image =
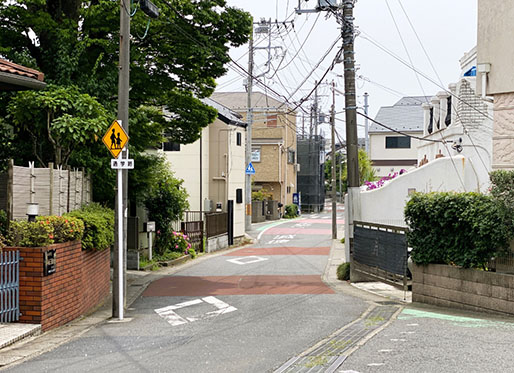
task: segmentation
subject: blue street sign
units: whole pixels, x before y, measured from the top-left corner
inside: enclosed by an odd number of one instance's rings
[[[253,163],[249,163],[249,164],[246,169],[245,173],[251,175],[255,174],[255,170],[252,164]]]
[[[297,193],[293,193],[293,203],[297,205],[299,205],[299,194]]]

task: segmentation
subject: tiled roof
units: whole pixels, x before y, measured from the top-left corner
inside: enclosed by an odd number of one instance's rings
[[[200,100],[205,104],[210,106],[214,108],[218,111],[218,118],[227,124],[230,124],[239,126],[246,127],[246,123],[241,120],[241,115],[231,110],[225,106],[216,101],[211,98],[205,98]]]
[[[8,73],[10,74],[22,76],[34,79],[40,81],[44,81],[44,74],[41,72],[13,63],[3,59],[0,59],[0,72]]]
[[[424,116],[421,104],[426,103],[429,97],[421,96],[412,96],[410,97],[404,97],[398,101],[395,105],[391,106],[381,107],[378,112],[375,118],[376,121],[396,130],[404,132],[423,132],[423,126]],[[369,132],[390,132],[390,130],[373,122],[370,126]]]
[[[214,92],[211,97],[213,99],[227,107],[233,110],[239,111],[247,109],[247,92]],[[260,92],[252,92],[252,106],[254,110],[263,108],[276,109],[279,107],[283,110],[287,110],[290,109],[288,105],[283,102],[266,95]]]

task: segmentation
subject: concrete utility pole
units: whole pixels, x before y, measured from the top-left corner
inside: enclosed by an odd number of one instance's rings
[[[358,145],[357,126],[356,111],[357,107],[356,102],[355,71],[354,48],[354,19],[353,14],[354,0],[344,0],[342,19],[339,20],[342,24],[343,50],[344,64],[345,102],[346,131],[347,155],[348,206],[346,206],[348,218],[347,224],[349,229],[349,245],[350,253],[346,253],[351,255],[353,251],[353,233],[354,229],[353,222],[353,206],[354,196],[359,193],[359,176],[358,153]]]
[[[368,116],[368,107],[369,109],[368,100],[369,95],[366,91],[364,94],[364,112],[366,116],[365,119],[365,150],[369,157],[369,134],[368,136],[369,123],[367,118]]]
[[[332,190],[332,239],[337,239],[337,219],[336,186],[336,160],[335,137],[335,83],[336,82],[332,81],[332,91],[333,99],[331,111],[331,145],[332,161],[332,165],[331,169],[332,175],[331,174],[332,180],[331,184]]]
[[[254,63],[253,59],[254,55],[253,44],[253,25],[252,28],[249,40],[248,80],[247,87],[247,120],[246,143],[246,151],[245,155],[247,167],[251,162],[252,148],[252,131],[253,115],[252,100],[253,78],[253,67]],[[251,179],[251,174],[245,174],[245,199],[246,207],[245,226],[245,230],[248,231],[251,229],[252,212]]]
[[[118,119],[122,121],[122,125],[128,135],[129,132],[129,123],[128,119],[129,113],[129,74],[130,52],[130,0],[120,0],[120,17],[119,72],[118,97]],[[113,294],[112,313],[113,317],[123,317],[123,311],[119,312],[124,305],[119,304],[119,299],[124,299],[126,280],[125,282],[126,269],[125,271],[127,240],[127,226],[126,222],[127,214],[128,170],[123,170],[123,203],[122,214],[123,218],[121,223],[118,218],[120,212],[116,211],[116,226],[123,223],[123,242],[121,246],[123,251],[123,269],[120,271],[117,259],[119,254],[118,250],[119,238],[115,235],[113,270]],[[128,158],[126,150],[124,158]],[[120,290],[120,283],[124,284]],[[121,281],[119,278],[119,273],[121,273]]]

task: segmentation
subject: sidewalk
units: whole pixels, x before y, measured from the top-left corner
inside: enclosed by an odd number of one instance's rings
[[[344,227],[341,223],[338,227],[338,238],[332,240],[332,245],[329,260],[322,279],[333,288],[340,291],[376,302],[383,302],[384,298],[399,303],[411,303],[412,295],[411,291],[405,292],[393,286],[380,282],[368,282],[350,283],[343,281],[337,279],[337,267],[341,264],[349,261],[346,257],[344,244],[340,242],[344,235]]]

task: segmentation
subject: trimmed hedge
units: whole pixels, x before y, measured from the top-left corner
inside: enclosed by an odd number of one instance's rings
[[[66,214],[65,216],[76,217],[84,222],[84,233],[82,239],[82,245],[83,249],[91,249],[99,251],[109,249],[114,242],[114,211],[95,203],[93,203]]]
[[[295,204],[289,204],[285,206],[285,212],[284,217],[287,218],[294,218],[298,216],[298,206]]]
[[[410,230],[407,234],[408,245],[413,249],[411,253],[412,260],[417,264],[426,264],[433,263],[458,265],[467,268],[485,268],[488,261],[493,257],[506,251],[513,234],[512,219],[504,205],[490,196],[474,193],[415,193],[407,203],[405,210],[405,218]]]
[[[7,237],[7,242],[10,246],[25,247],[42,247],[50,245],[54,243],[60,243],[77,240],[81,240],[84,230],[84,225],[82,221],[78,219],[70,217],[50,216],[39,216],[35,222],[21,221],[10,221],[9,230]]]

